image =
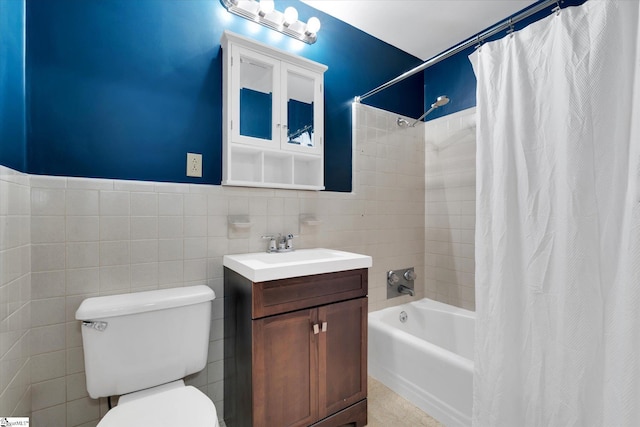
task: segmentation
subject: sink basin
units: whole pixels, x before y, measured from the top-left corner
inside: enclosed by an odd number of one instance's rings
[[[275,253],[268,253],[264,252],[232,255],[223,256],[223,265],[235,271],[253,282],[257,282],[341,271],[372,267],[372,260],[370,256],[335,250],[320,248],[314,249],[302,249],[291,252]]]

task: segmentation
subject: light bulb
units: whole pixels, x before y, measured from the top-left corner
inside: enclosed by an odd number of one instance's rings
[[[320,20],[316,17],[310,17],[307,23],[306,30],[307,33],[314,34],[318,32],[321,27],[321,25]]]
[[[274,1],[272,0],[260,0],[259,4],[260,14],[262,16],[263,16],[270,13],[274,11],[275,7]]]
[[[297,21],[298,17],[298,13],[296,9],[295,8],[290,6],[285,9],[284,14],[284,24],[288,26],[289,25]]]

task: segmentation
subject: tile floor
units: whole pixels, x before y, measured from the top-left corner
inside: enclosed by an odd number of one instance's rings
[[[368,423],[366,427],[445,427],[445,426],[397,394],[380,382],[369,376],[368,379]],[[224,421],[220,419],[220,427],[225,427]]]
[[[430,416],[413,405],[380,382],[369,376],[368,379],[368,422],[367,427],[445,427],[440,423]]]

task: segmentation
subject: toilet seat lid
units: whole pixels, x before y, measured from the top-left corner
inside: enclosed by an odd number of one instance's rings
[[[212,401],[199,390],[191,386],[182,386],[153,394],[137,399],[127,401],[118,405],[109,411],[99,423],[98,427],[138,427],[142,426],[169,427],[181,426],[188,427],[219,427],[216,409]]]

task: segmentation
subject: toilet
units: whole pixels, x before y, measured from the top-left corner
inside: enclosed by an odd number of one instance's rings
[[[76,319],[81,321],[87,389],[91,398],[119,396],[118,405],[109,410],[99,423],[99,427],[179,426],[192,427],[219,427],[216,409],[212,401],[197,388],[185,385],[183,378],[191,374],[201,371],[207,364],[212,301],[216,294],[208,287],[203,285],[91,298],[84,300],[76,312]]]

